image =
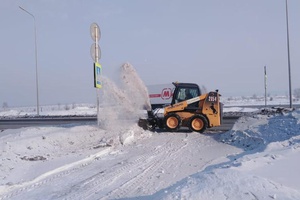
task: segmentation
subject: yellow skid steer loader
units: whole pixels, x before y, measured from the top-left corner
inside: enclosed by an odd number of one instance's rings
[[[165,129],[168,131],[177,131],[181,127],[188,127],[192,131],[194,131],[202,133],[208,128],[220,126],[222,122],[223,108],[222,103],[220,103],[220,95],[217,90],[205,94],[201,94],[198,84],[188,83],[173,83],[175,87],[171,104],[166,106],[167,107],[159,108],[147,112],[148,118],[139,120],[139,125],[145,129],[152,130],[156,128]]]

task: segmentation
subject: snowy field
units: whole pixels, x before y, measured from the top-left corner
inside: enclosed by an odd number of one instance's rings
[[[132,108],[126,101],[128,94],[107,80],[111,93],[104,93],[110,103],[105,107],[101,107],[101,112],[107,115],[100,115],[100,126],[94,125],[73,125],[34,127],[15,129],[0,130],[0,199],[101,199],[171,199],[222,199],[281,199],[300,199],[300,175],[298,171],[300,160],[300,110],[287,110],[277,113],[259,114],[259,109],[251,107],[247,109],[238,106],[246,103],[236,98],[236,107],[226,107],[224,111],[231,112],[252,111],[254,115],[241,117],[235,124],[231,130],[226,132],[207,132],[203,134],[182,130],[176,133],[168,132],[155,132],[145,131],[136,125],[136,119],[139,114],[133,109],[143,101],[131,102]],[[86,105],[75,105],[67,108],[63,106],[43,108],[42,115],[96,115],[96,106]],[[0,117],[30,116],[35,115],[33,108],[12,108],[0,111]],[[134,73],[125,70],[127,77],[126,83],[133,85],[130,81],[136,82],[138,78],[132,77]],[[143,88],[134,88],[134,90],[143,90]]]

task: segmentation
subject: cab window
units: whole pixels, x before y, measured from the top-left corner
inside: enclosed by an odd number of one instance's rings
[[[198,88],[179,88],[177,93],[175,97],[175,103],[176,103],[189,99],[199,96],[200,96]]]

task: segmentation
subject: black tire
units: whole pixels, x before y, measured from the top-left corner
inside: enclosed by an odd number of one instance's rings
[[[208,126],[208,122],[206,118],[202,115],[195,115],[191,117],[189,121],[189,128],[191,131],[195,131],[201,133],[202,133],[206,130]]]
[[[176,131],[180,128],[181,124],[181,119],[177,114],[173,113],[169,114],[164,117],[164,125],[166,129],[166,130],[171,131],[171,132]]]

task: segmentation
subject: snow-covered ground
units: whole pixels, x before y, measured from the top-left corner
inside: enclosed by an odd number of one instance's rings
[[[97,112],[97,109],[95,105],[87,104],[74,104],[70,105],[66,105],[62,106],[58,105],[54,105],[40,106],[40,116],[95,116]],[[36,111],[36,107],[30,106],[26,107],[22,107],[4,108],[0,109],[0,117],[3,118],[26,117],[31,117],[36,116],[37,112]]]
[[[0,199],[300,199],[300,176],[298,171],[300,151],[300,110],[273,115],[260,115],[240,118],[231,131],[220,133],[209,132],[205,134],[194,133],[182,131],[176,133],[144,131],[132,122],[127,124],[126,128],[111,127],[106,129],[93,125],[86,125],[55,127],[32,127],[17,129],[2,130],[0,134],[1,161],[0,168]]]
[[[73,125],[38,127],[0,130],[0,199],[132,199],[230,199],[300,199],[300,175],[298,171],[300,160],[300,110],[287,110],[283,112],[263,114],[256,113],[251,116],[244,116],[238,120],[230,131],[220,133],[208,131],[203,134],[182,130],[176,133],[166,132],[155,132],[145,131],[136,125],[136,114],[133,108],[140,105],[141,101],[137,101],[131,104],[125,100],[125,107],[122,101],[127,98],[125,93],[115,88],[109,96],[110,106],[100,108],[107,115],[101,117],[101,125]],[[44,109],[45,115],[95,115],[95,107],[87,105],[78,105],[65,109],[61,105],[61,109],[55,108]],[[30,116],[35,114],[34,110],[21,110],[12,108],[0,112],[0,117],[15,116]],[[226,108],[228,112],[241,111],[247,110],[237,106],[233,108]],[[246,111],[257,111],[257,107]],[[111,82],[110,89],[115,87]],[[131,77],[125,82],[135,79]]]

